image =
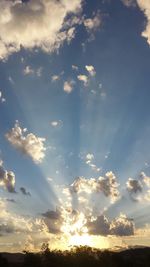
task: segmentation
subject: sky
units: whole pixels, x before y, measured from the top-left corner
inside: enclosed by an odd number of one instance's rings
[[[109,248],[113,249],[132,246],[150,246],[150,156],[149,152],[150,146],[149,138],[150,134],[150,71],[150,0],[25,0],[0,0],[0,163],[0,251],[21,251],[25,249],[36,251],[40,249],[43,242],[49,243],[50,248],[67,249],[75,245],[85,245],[101,248]]]

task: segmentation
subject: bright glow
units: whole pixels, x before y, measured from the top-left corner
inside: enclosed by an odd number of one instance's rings
[[[69,245],[72,246],[92,246],[91,236],[87,234],[83,235],[75,235],[70,237]]]

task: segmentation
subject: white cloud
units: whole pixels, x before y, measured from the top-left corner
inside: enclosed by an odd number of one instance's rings
[[[107,172],[104,177],[100,176],[98,179],[92,178],[87,179],[83,177],[79,177],[75,179],[73,183],[70,185],[70,189],[72,193],[80,193],[84,192],[90,194],[94,193],[95,192],[103,193],[105,196],[110,198],[112,202],[116,201],[118,199],[119,195],[118,187],[119,185],[117,182],[116,176],[115,176],[113,172],[109,171],[111,172]]]
[[[99,172],[101,169],[96,166],[93,162],[94,158],[94,155],[89,153],[86,155],[86,163],[90,168],[91,166],[91,169],[97,172]]]
[[[19,52],[22,45],[25,49],[29,49],[40,48],[45,52],[50,53],[57,49],[62,45],[64,41],[70,42],[73,37],[74,39],[75,32],[75,28],[73,27],[73,23],[64,29],[63,28],[66,22],[65,20],[67,15],[70,14],[73,16],[81,12],[81,0],[75,0],[71,1],[63,0],[58,1],[52,0],[31,0],[25,3],[20,0],[10,1],[0,0],[0,40],[0,59],[5,59],[14,52]]]
[[[53,83],[54,82],[57,81],[61,78],[60,77],[59,75],[52,75],[51,79]]]
[[[86,159],[89,160],[93,160],[94,159],[94,155],[89,153],[86,155]]]
[[[20,127],[18,122],[16,122],[13,128],[5,135],[7,139],[15,148],[19,150],[23,153],[31,157],[34,162],[37,163],[41,163],[45,156],[45,151],[46,149],[44,145],[45,139],[37,136],[32,133],[26,134],[27,129],[23,129]]]
[[[78,80],[83,82],[84,86],[87,86],[89,81],[88,77],[85,75],[80,74],[80,75],[77,76]]]
[[[34,70],[31,68],[32,67],[27,65],[24,69],[23,71],[24,75],[34,74]]]
[[[63,88],[65,92],[69,94],[70,93],[73,91],[73,87],[75,83],[73,80],[69,80],[71,81],[65,81],[64,84],[64,88]]]
[[[56,128],[60,127],[59,128],[63,126],[63,122],[60,120],[56,121],[52,121],[51,124],[52,127]]]
[[[85,67],[87,71],[88,71],[91,76],[95,76],[96,74],[96,72],[93,66],[91,65],[86,65]]]

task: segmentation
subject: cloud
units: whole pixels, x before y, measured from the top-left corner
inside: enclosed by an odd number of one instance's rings
[[[57,1],[53,0],[31,0],[24,3],[20,0],[9,1],[1,0],[0,3],[0,29],[1,27],[0,36],[0,59],[6,59],[10,55],[15,52],[20,51],[21,47],[31,50],[35,48],[41,48],[45,53],[50,53],[60,48],[64,41],[70,42],[74,37],[75,33],[75,29],[73,25],[74,24],[66,26],[67,16],[68,15],[72,16],[80,14],[81,10],[81,0],[73,0],[70,4],[70,1],[64,0]],[[73,22],[77,24],[77,21]]]
[[[93,170],[97,172],[98,172],[102,169],[98,168],[94,163],[93,165],[94,155],[89,153],[86,155],[86,164]]]
[[[54,82],[57,81],[61,78],[60,77],[59,75],[52,75],[51,79],[53,83]]]
[[[109,171],[111,172],[107,172],[104,177],[100,176],[98,179],[92,178],[87,179],[83,177],[79,177],[75,179],[73,183],[70,185],[70,189],[72,193],[79,193],[84,192],[90,194],[95,193],[93,192],[99,193],[103,193],[106,197],[110,197],[111,201],[113,202],[117,200],[119,196],[119,192],[118,189],[119,183],[118,185],[116,177],[113,172]]]
[[[101,215],[87,222],[87,226],[89,230],[89,234],[94,235],[98,235],[107,236],[110,232],[110,224],[108,220],[105,216],[106,215]]]
[[[42,71],[42,67],[40,67],[35,70],[30,66],[28,65],[24,68],[23,73],[25,75],[37,75],[37,77],[41,77]]]
[[[129,236],[134,235],[134,227],[135,229],[134,223],[132,219],[128,219],[125,214],[120,214],[120,216],[111,222],[110,229],[110,231],[112,235],[121,236]]]
[[[72,64],[72,69],[76,71],[78,71],[79,68],[77,67],[79,66],[73,65]]]
[[[126,184],[127,185],[127,189],[131,194],[133,193],[137,194],[135,193],[140,192],[142,191],[142,184],[140,183],[141,182],[135,179],[129,178]]]
[[[34,134],[33,133],[25,134],[27,131],[27,129],[22,129],[19,124],[20,123],[16,122],[13,128],[7,133],[5,135],[6,138],[10,143],[12,145],[23,153],[27,155],[32,158],[32,160],[36,163],[41,163],[45,156],[45,151],[46,149],[44,145],[45,139],[37,136]]]
[[[96,74],[96,72],[93,66],[91,65],[86,65],[85,67],[88,72],[91,76],[95,76]]]
[[[150,177],[145,174],[144,172],[141,172],[140,176],[142,180],[142,181],[146,186],[150,188]]]
[[[86,159],[91,161],[92,160],[94,159],[94,155],[89,153],[86,155]]]
[[[90,221],[87,222],[87,226],[89,230],[89,233],[93,235],[101,235],[106,236],[110,235],[119,236],[129,236],[134,235],[134,228],[135,228],[133,220],[130,219],[125,216],[127,215],[121,214],[120,215],[120,216],[111,221],[108,220],[106,216],[102,214],[102,215],[95,217],[97,218],[92,217],[91,216]]]
[[[34,70],[30,67],[32,66],[26,66],[23,71],[24,75],[34,74]]]
[[[6,100],[3,96],[1,90],[0,93],[0,102],[2,103],[6,101]]]
[[[84,86],[88,86],[88,84],[89,80],[87,76],[85,75],[80,74],[80,75],[77,76],[78,80],[83,82]]]
[[[1,165],[0,168],[0,186],[2,186],[10,193],[16,193],[15,188],[15,174],[11,171],[9,171],[5,170]]]
[[[16,203],[16,200],[8,198],[6,200],[7,202]]]
[[[56,121],[52,121],[51,124],[52,127],[56,128],[60,127],[59,128],[63,126],[63,122],[60,120]]]
[[[90,235],[97,235],[106,236],[110,235],[117,236],[127,236],[134,235],[134,228],[135,228],[133,220],[129,219],[126,215],[122,214],[110,221],[108,219],[104,214],[102,214],[98,216],[90,216],[80,211],[70,208],[66,208],[60,207],[60,209],[55,211],[47,211],[41,215],[45,218],[44,221],[47,226],[49,231],[54,234],[67,234],[72,236],[73,235],[79,234],[81,235],[87,233]]]
[[[150,45],[150,1],[146,0],[121,0],[125,6],[126,5],[128,7],[136,6],[137,5],[144,14],[145,16],[145,28],[141,35],[142,37],[146,38],[149,45]]]
[[[69,80],[71,81],[65,81],[64,84],[64,88],[63,88],[65,92],[69,94],[70,93],[73,91],[73,87],[75,83],[74,80]]]
[[[84,19],[83,23],[87,31],[90,35],[90,37],[88,41],[90,41],[94,39],[95,38],[94,35],[97,30],[100,29],[100,28],[102,24],[102,17],[99,11],[94,15],[92,16],[94,17],[90,18]]]
[[[132,200],[137,201],[150,201],[150,177],[148,176],[143,172],[141,172],[140,177],[140,179],[138,180],[130,178],[128,180],[126,184],[127,188],[128,191],[130,195]],[[138,194],[139,192],[140,196]]]
[[[58,210],[54,211],[48,211],[42,214],[41,214],[44,218],[44,223],[45,223],[47,227],[49,232],[53,234],[60,234],[61,232],[61,228],[63,221],[61,212]]]
[[[136,5],[136,0],[121,0],[121,1],[125,6],[130,7],[135,7]]]
[[[21,191],[23,195],[30,196],[31,196],[30,192],[27,192],[25,188],[24,187],[20,187],[20,191]]]

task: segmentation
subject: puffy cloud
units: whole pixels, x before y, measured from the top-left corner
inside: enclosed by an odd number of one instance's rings
[[[97,235],[106,236],[110,235],[119,236],[125,236],[134,235],[134,222],[125,215],[120,213],[119,217],[115,218],[111,221],[109,221],[107,217],[103,214],[102,214],[98,216],[89,216],[84,213],[80,211],[69,208],[65,208],[61,207],[60,210],[52,211],[48,211],[46,212],[41,215],[45,218],[44,221],[47,226],[50,233],[55,234],[67,234],[70,236],[78,234],[81,235],[87,233],[90,235]]]
[[[50,210],[46,211],[48,212],[42,213],[42,215],[43,217],[54,220],[59,220],[61,218],[61,214],[59,210],[56,209],[56,211]]]
[[[98,11],[97,14],[92,17],[94,18],[88,18],[84,20],[84,26],[85,26],[87,31],[89,32],[93,32],[97,30],[101,25],[102,20],[101,17],[100,13]]]
[[[140,176],[141,176],[142,182],[148,187],[150,187],[150,177],[148,176],[143,172],[142,172]]]
[[[134,221],[126,217],[126,215],[122,214],[120,214],[120,216],[111,221],[108,220],[105,215],[102,214],[102,215],[95,217],[97,218],[91,217],[87,224],[88,230],[89,228],[89,233],[93,235],[101,235],[105,236],[109,235],[122,236],[129,236],[134,235]]]
[[[80,74],[80,75],[77,76],[78,80],[83,82],[84,86],[87,86],[89,81],[88,77],[85,75]]]
[[[110,229],[111,234],[118,236],[127,236],[134,235],[134,223],[132,219],[128,219],[125,214],[120,214],[120,216],[111,222]]]
[[[96,72],[93,66],[91,65],[86,65],[85,67],[88,72],[91,76],[95,76],[96,74]]]
[[[30,196],[31,196],[30,192],[28,192],[27,193],[26,188],[22,187],[20,187],[20,191],[21,191],[23,195]]]
[[[4,170],[4,169],[1,165],[0,167],[0,186],[3,186],[8,192],[12,193],[16,193],[15,188],[15,174],[11,171]]]
[[[53,210],[45,212],[46,213],[40,214],[44,217],[44,221],[47,227],[49,232],[53,234],[60,234],[61,230],[61,228],[63,221],[61,211],[56,209],[56,211],[53,211]]]
[[[71,81],[65,81],[64,84],[64,88],[63,88],[65,92],[69,94],[70,93],[72,92],[74,84],[75,84],[74,80],[69,80]]]
[[[137,201],[150,201],[150,177],[148,176],[143,172],[141,172],[140,176],[140,180],[136,180],[136,179],[129,178],[126,184],[127,185],[127,189],[130,194],[132,200]],[[137,194],[139,193],[140,195]]]
[[[108,220],[105,216],[106,215],[101,215],[95,218],[91,218],[87,223],[87,225],[89,232],[89,234],[94,235],[100,235],[107,236],[110,232],[110,224]]]
[[[110,197],[112,202],[118,199],[119,195],[118,186],[120,185],[117,183],[116,176],[112,173],[114,172],[107,172],[104,177],[101,176],[97,179],[93,178],[87,179],[83,177],[80,177],[76,178],[74,182],[70,185],[70,189],[72,193],[79,193],[84,192],[90,194],[95,192],[97,193],[102,192],[106,197]]]
[[[81,10],[81,0],[73,0],[70,4],[70,1],[64,0],[57,1],[53,0],[31,0],[24,3],[20,0],[9,1],[1,0],[0,3],[0,30],[0,58],[5,59],[14,52],[18,52],[22,46],[27,49],[41,48],[45,52],[50,53],[58,48],[62,45],[64,41],[70,42],[71,39],[74,38],[74,32],[75,28],[71,25],[66,26],[66,18],[69,13],[72,16],[77,15]]]
[[[20,127],[18,122],[16,122],[13,128],[5,135],[7,139],[15,148],[19,150],[23,153],[31,157],[34,162],[37,163],[41,163],[45,156],[45,151],[46,149],[44,145],[45,139],[37,136],[32,133],[26,134],[27,129],[23,129]]]
[[[141,182],[135,179],[129,178],[126,184],[127,185],[127,189],[131,194],[134,193],[141,192],[142,190],[142,184],[140,183]]]

